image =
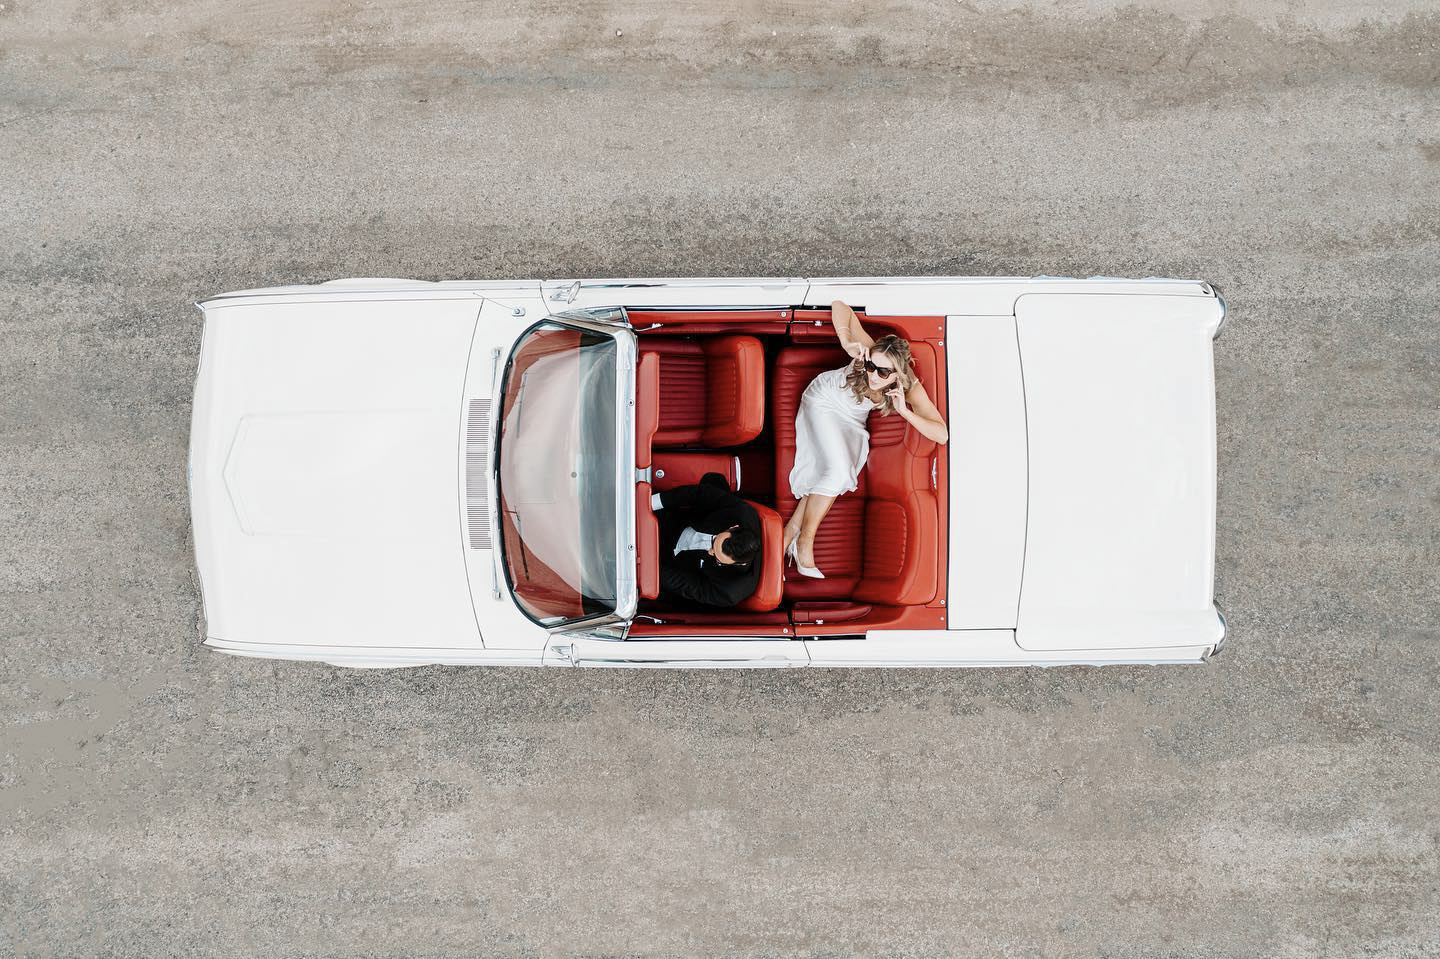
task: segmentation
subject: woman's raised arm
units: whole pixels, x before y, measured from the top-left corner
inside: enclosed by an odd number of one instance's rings
[[[866,359],[874,343],[873,339],[864,331],[854,311],[841,300],[832,301],[832,323],[842,346],[855,359]]]

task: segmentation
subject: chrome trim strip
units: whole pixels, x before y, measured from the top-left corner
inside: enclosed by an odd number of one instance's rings
[[[616,466],[617,505],[616,608],[613,612],[546,628],[553,633],[591,629],[615,622],[628,624],[638,609],[638,571],[636,566],[635,541],[636,516],[634,451],[635,441],[635,379],[633,374],[638,358],[638,342],[622,308],[608,307],[590,311],[577,311],[550,315],[547,320],[613,337],[617,344],[616,410],[617,459]]]
[[[586,618],[547,626],[534,619],[518,602],[516,607],[528,618],[551,633],[572,632],[618,622],[628,624],[638,608],[638,574],[635,555],[636,512],[634,467],[635,425],[635,378],[633,374],[638,356],[638,342],[622,308],[609,307],[592,311],[552,314],[536,322],[517,338],[516,342],[532,329],[547,322],[613,337],[617,346],[616,412],[617,459],[616,463],[617,531],[616,543],[617,555],[616,610]],[[497,456],[493,465],[496,487],[497,523],[499,504],[499,465]],[[498,403],[492,403],[492,410],[503,411],[504,398],[501,394]],[[493,433],[497,452],[501,429],[498,423]],[[503,549],[503,534],[496,541],[498,555]],[[508,574],[504,580],[509,587]]]
[[[1228,319],[1228,304],[1218,287],[1207,281],[1201,281],[1201,288],[1206,294],[1214,297],[1218,302],[1221,312],[1221,319],[1211,339],[1218,339]]]
[[[1220,639],[1213,645],[1208,653],[1203,657],[1207,661],[1216,658],[1222,651],[1228,636],[1228,623],[1224,614],[1217,604],[1215,607],[1215,611],[1220,620],[1222,632]]]
[[[500,602],[504,600],[502,584],[508,585],[508,580],[502,568],[502,553],[501,538],[503,534],[500,512],[498,453],[500,422],[500,411],[503,404],[503,396],[498,396],[497,383],[492,388],[490,435],[490,445],[488,451],[487,476],[490,483],[489,495],[492,501],[490,513],[491,553],[492,562],[491,567],[492,576],[491,593],[493,601]]]
[[[650,312],[660,312],[683,311],[689,313],[703,313],[740,312],[753,313],[776,312],[788,314],[781,319],[787,319],[793,305],[777,304],[740,304],[728,305],[686,304],[666,305],[646,304],[644,305],[627,307],[628,312],[641,317]],[[813,309],[823,309],[818,306]]]

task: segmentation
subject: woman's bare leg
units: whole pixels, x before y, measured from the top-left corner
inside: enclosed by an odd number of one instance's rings
[[[800,535],[806,510],[806,503],[809,497],[803,495],[799,500],[795,509],[785,526],[784,533],[784,544],[787,546]]]
[[[814,567],[813,545],[815,536],[821,522],[832,506],[837,497],[810,493],[805,499],[805,511],[803,515],[801,530],[796,544],[798,562],[802,565]]]

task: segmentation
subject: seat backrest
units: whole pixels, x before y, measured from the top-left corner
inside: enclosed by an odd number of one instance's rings
[[[635,419],[636,423],[636,467],[643,469],[651,466],[654,437],[659,425],[660,390],[659,383],[659,357],[653,353],[645,353],[640,356],[637,368],[636,407]]]
[[[868,425],[872,442],[866,470],[868,481],[861,579],[852,595],[858,601],[889,605],[921,605],[931,602],[938,593],[940,537],[937,494],[932,485],[931,463],[938,446],[909,425],[903,418],[894,413],[887,417],[871,414]],[[930,397],[941,407],[935,350],[930,344],[911,343],[914,370]]]
[[[775,501],[784,520],[793,514],[796,504],[791,492],[789,477],[795,461],[796,443],[796,418],[804,391],[817,374],[844,366],[849,358],[834,338],[832,329],[830,338],[816,344],[787,346],[777,356],[771,380],[772,424],[775,437],[774,475]],[[784,583],[784,594],[790,600],[829,600],[848,599],[862,576],[863,523],[867,470],[861,470],[855,491],[837,499],[821,528],[814,547],[815,561],[827,576],[823,580],[791,575]]]
[[[780,604],[783,594],[783,525],[777,512],[759,504],[750,502],[760,519],[762,534],[762,568],[759,582],[754,593],[738,605],[738,609],[748,612],[770,612]]]
[[[659,522],[651,506],[652,487],[648,482],[636,483],[636,545],[638,592],[642,599],[655,599],[660,595],[660,531]]]
[[[789,476],[795,460],[796,434],[796,417],[804,391],[819,373],[839,368],[847,363],[848,356],[833,339],[821,345],[787,346],[778,354],[772,374],[770,391],[775,448],[774,475],[776,501],[793,508],[794,501],[790,491]],[[865,471],[861,471],[855,495],[863,496],[865,492]]]
[[[930,489],[928,477],[930,460],[936,449],[936,444],[908,424],[904,418],[893,412],[887,417],[874,412],[869,416],[870,452],[866,472],[870,481],[868,495],[898,498],[913,489],[922,488],[919,480],[923,475],[923,489]],[[912,343],[911,347],[914,370],[931,399],[939,404],[936,351],[928,343]]]
[[[646,337],[641,340],[639,348],[642,363],[649,356],[659,365],[659,389],[664,404],[658,408],[658,425],[654,435],[653,446],[661,448],[699,444],[706,425],[707,391],[706,356],[701,344],[694,339],[677,337]]]
[[[935,494],[928,489],[910,491],[902,496],[873,496],[865,502],[864,552],[861,558],[862,577],[851,595],[856,601],[886,605],[925,605],[937,596],[939,535]]]
[[[725,447],[742,445],[756,438],[763,428],[765,407],[764,348],[755,336],[735,335],[709,338],[702,341],[706,359],[706,427],[701,442],[708,447]]]

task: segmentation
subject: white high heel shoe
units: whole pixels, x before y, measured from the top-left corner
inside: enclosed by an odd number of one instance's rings
[[[818,568],[804,565],[799,561],[796,540],[792,540],[785,550],[787,558],[791,560],[800,574],[809,578],[824,579],[824,575]]]

